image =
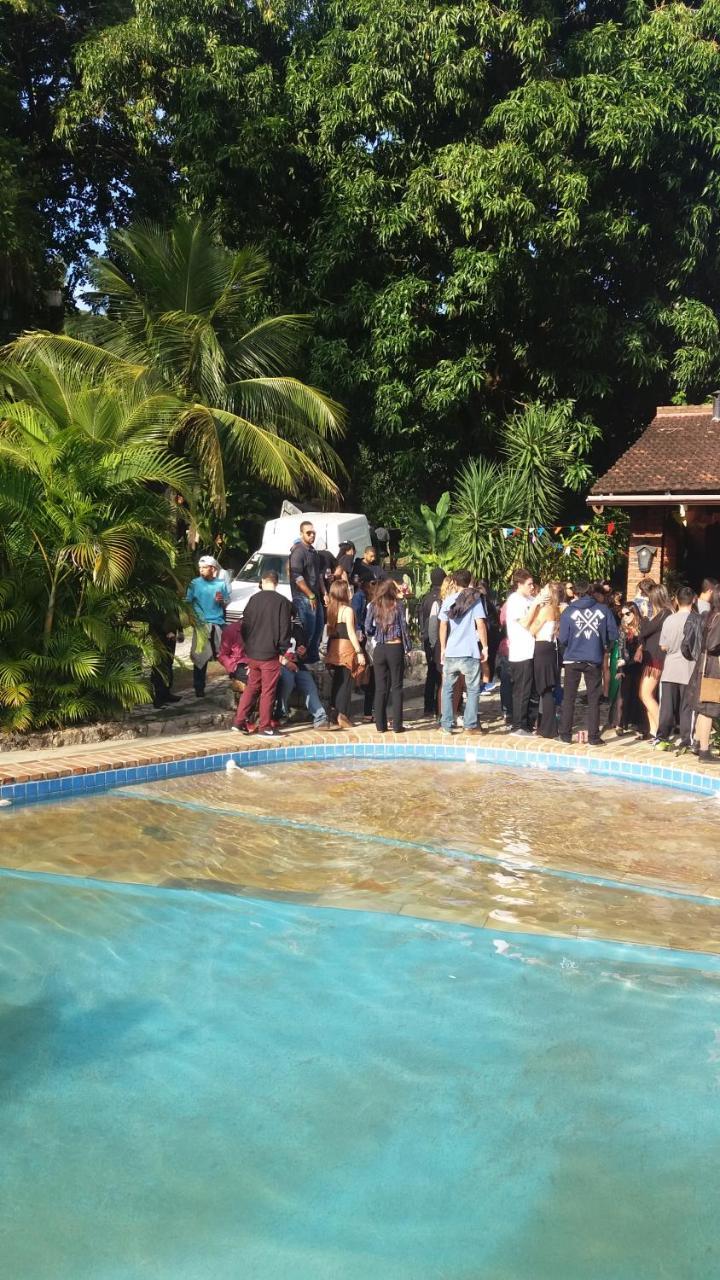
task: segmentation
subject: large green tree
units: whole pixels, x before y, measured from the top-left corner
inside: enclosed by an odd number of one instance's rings
[[[149,205],[157,215],[174,200],[173,194],[154,157],[142,156],[132,135],[116,130],[109,137],[99,119],[85,119],[68,139],[60,129],[62,108],[77,81],[75,54],[90,38],[132,11],[132,0],[104,0],[89,5],[86,0],[0,0],[0,340],[39,323],[62,323],[62,289],[70,299],[94,243],[101,242],[108,224],[126,218],[131,207],[141,212]]]
[[[92,34],[78,55],[79,88],[68,97],[60,125],[69,144],[101,121],[104,138],[149,159],[181,199],[218,212],[231,243],[260,238],[275,265],[274,287],[283,306],[317,313],[309,376],[350,406],[353,472],[378,502],[445,487],[449,464],[493,445],[499,424],[523,402],[573,400],[578,418],[589,414],[603,426],[607,449],[617,451],[659,399],[704,396],[720,371],[718,213],[720,90],[717,0],[694,4],[490,0],[334,0],[321,6],[218,4],[211,0],[142,0],[124,20]]]

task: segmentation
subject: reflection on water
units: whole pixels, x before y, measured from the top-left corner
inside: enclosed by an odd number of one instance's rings
[[[714,1103],[720,1083],[720,962],[649,951],[568,939],[520,938],[440,922],[206,895],[5,878],[0,903],[0,1238],[4,1276],[17,1280],[464,1280],[715,1280],[720,1231],[713,1195],[720,1172],[720,1110]]]
[[[652,789],[546,774],[412,762],[332,763],[196,777],[0,814],[2,862],[20,873],[0,875],[0,1254],[11,1280],[542,1280],[716,1280],[720,1237],[715,1195],[720,1166],[720,959],[687,952],[718,950],[715,803]],[[677,948],[616,945],[612,938]]]
[[[5,867],[208,890],[453,921],[492,928],[651,943],[689,950],[720,951],[716,899],[720,900],[717,801],[651,787],[536,771],[413,761],[329,761],[279,765],[170,780],[89,798],[0,814],[1,859]]]

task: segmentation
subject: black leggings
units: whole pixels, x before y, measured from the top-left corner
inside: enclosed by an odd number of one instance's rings
[[[351,671],[345,666],[333,666],[331,689],[331,704],[338,713],[350,718],[350,710],[353,685],[353,679]]]
[[[555,690],[559,680],[557,647],[555,641],[536,641],[534,655],[534,681],[540,705],[540,722],[539,727],[540,735],[546,738],[554,738],[557,733],[557,721],[555,697]]]
[[[396,732],[403,727],[403,686],[405,654],[402,643],[378,643],[375,648],[373,656],[376,689],[374,703],[374,713],[376,729],[384,731],[388,728],[387,717],[388,701],[392,702],[393,727]]]

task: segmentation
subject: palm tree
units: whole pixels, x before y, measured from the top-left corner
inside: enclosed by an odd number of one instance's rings
[[[198,462],[214,503],[222,507],[226,467],[240,466],[275,486],[292,490],[307,485],[333,495],[342,466],[331,442],[342,436],[344,416],[341,407],[318,390],[289,375],[309,328],[309,317],[296,315],[263,316],[262,309],[269,264],[260,251],[252,247],[230,252],[220,244],[208,222],[182,215],[169,231],[146,223],[111,235],[112,258],[97,258],[91,266],[92,292],[86,297],[100,313],[79,318],[71,332],[90,346],[110,352],[130,366],[155,374],[183,405],[170,437]],[[91,350],[74,348],[78,359],[92,364]]]
[[[581,489],[591,475],[586,456],[599,431],[591,422],[574,419],[572,402],[564,401],[548,407],[532,402],[505,422],[502,438],[503,464],[476,458],[465,465],[458,476],[453,497],[451,557],[454,564],[469,568],[477,575],[499,582],[521,564],[533,570],[557,568],[552,536],[547,530],[557,521],[563,488]],[[505,537],[504,529],[518,530],[512,537]]]
[[[153,658],[153,645],[139,619],[143,604],[157,595],[156,584],[171,572],[177,557],[175,528],[178,513],[171,494],[189,492],[195,479],[189,463],[167,451],[167,423],[175,420],[179,402],[171,392],[149,390],[140,378],[119,378],[117,368],[88,380],[75,361],[48,350],[29,359],[25,350],[22,361],[9,357],[0,368],[0,383],[6,391],[0,409],[0,724],[17,729],[84,720],[149,700],[143,665]]]

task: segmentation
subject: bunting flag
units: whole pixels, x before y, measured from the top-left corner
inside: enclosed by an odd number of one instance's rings
[[[533,544],[540,538],[551,532],[543,526],[531,526],[526,529],[508,526],[502,528],[503,535],[506,539],[515,536],[528,535]],[[552,531],[555,536],[562,535],[565,530],[570,534],[587,532],[590,528],[590,524],[574,525],[555,526]],[[605,527],[605,532],[612,537],[617,531],[616,522],[610,521]],[[563,548],[563,542],[552,544],[558,548]]]

